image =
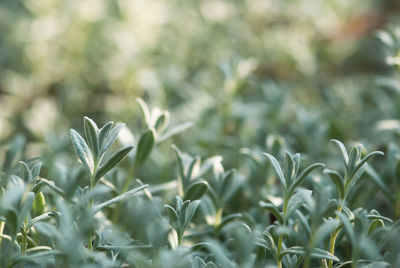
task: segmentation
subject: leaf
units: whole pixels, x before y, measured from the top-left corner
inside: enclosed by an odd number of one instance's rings
[[[113,122],[109,122],[103,126],[99,131],[98,133],[99,141],[99,147],[102,148],[103,148],[104,143],[110,132],[114,123]],[[99,154],[101,152],[100,150]]]
[[[140,167],[149,156],[151,152],[155,142],[155,132],[153,129],[149,129],[148,131],[143,134],[140,138],[137,148],[135,159],[135,166]]]
[[[348,170],[350,174],[355,174],[351,171],[356,167],[356,164],[359,160],[361,156],[361,145],[354,145],[351,150],[349,156],[349,160],[348,164],[347,169]]]
[[[187,122],[173,127],[169,129],[161,136],[157,139],[157,143],[160,143],[172,137],[173,136],[178,134],[195,125],[191,122]]]
[[[133,146],[128,146],[122,148],[116,152],[102,165],[99,168],[96,172],[95,177],[95,184],[109,171],[125,158],[125,156],[132,150]]]
[[[106,151],[115,141],[116,140],[121,129],[125,127],[125,124],[121,123],[118,123],[114,128],[109,131],[109,133],[102,143],[102,146],[100,150],[100,155],[103,155]]]
[[[284,171],[284,176],[287,185],[291,185],[290,184],[295,173],[295,164],[293,159],[291,155],[287,152],[285,152],[285,156]]]
[[[171,229],[168,235],[168,240],[172,249],[174,250],[178,248],[179,244],[178,235],[176,230],[175,229]]]
[[[345,231],[347,235],[349,240],[350,240],[352,246],[354,247],[358,246],[356,244],[356,239],[355,234],[352,227],[350,222],[348,218],[342,213],[338,213],[339,218],[343,225]]]
[[[185,211],[185,215],[184,222],[182,226],[182,231],[184,231],[189,224],[193,217],[197,209],[199,204],[200,204],[200,200],[197,200],[190,202]]]
[[[269,212],[274,215],[277,220],[278,220],[280,224],[283,224],[283,218],[277,207],[271,203],[266,202],[262,201],[260,201],[259,204],[261,207],[265,209]]]
[[[172,207],[168,205],[164,205],[165,210],[167,211],[167,215],[169,219],[171,226],[175,229],[179,231],[180,229],[180,224],[179,217],[175,209]]]
[[[102,208],[110,206],[114,204],[125,200],[131,197],[137,193],[138,192],[148,187],[148,185],[142,185],[142,186],[132,189],[118,196],[100,204],[93,206],[93,208],[92,208],[94,212],[95,213],[101,210]]]
[[[159,134],[163,132],[166,128],[168,126],[169,120],[169,112],[167,111],[165,111],[158,117],[154,125],[154,127],[157,131]]]
[[[277,176],[281,183],[284,189],[285,187],[286,189],[286,182],[281,168],[278,162],[275,157],[270,154],[266,153],[263,153],[263,155],[267,157],[270,161],[275,171]]]
[[[368,235],[370,235],[377,229],[381,228],[385,226],[383,221],[380,219],[374,219],[376,220],[372,220],[368,227]]]
[[[33,192],[38,184],[43,184],[47,186],[51,189],[58,193],[60,195],[65,198],[65,193],[61,188],[57,187],[53,181],[50,181],[46,179],[42,178],[40,178],[38,183],[35,186],[33,190]]]
[[[206,262],[205,264],[204,260],[197,256],[195,256],[192,262],[192,268],[203,268],[206,266]]]
[[[379,151],[376,151],[372,152],[366,155],[357,165],[353,171],[350,177],[352,177],[367,161],[373,157],[378,155],[383,156],[384,154],[383,152]]]
[[[389,189],[377,172],[370,166],[368,165],[366,168],[366,172],[369,176],[378,186],[384,193],[386,197],[390,199],[393,202],[395,202],[393,195],[393,194]]]
[[[147,127],[154,127],[151,124],[151,118],[149,109],[146,103],[140,98],[136,98],[136,101],[138,104],[142,113],[144,119],[147,125]]]
[[[299,186],[314,169],[320,167],[324,167],[325,165],[321,163],[314,163],[303,170],[303,171],[299,176],[293,183],[290,187],[289,190],[289,195]]]
[[[340,261],[338,258],[327,251],[322,249],[317,248],[313,248],[310,252],[310,256],[313,258],[321,259],[325,259],[334,261],[338,262]],[[282,252],[279,257],[281,258],[288,254],[293,254],[301,256],[303,256],[307,253],[306,252],[304,248],[305,247],[295,246],[287,249]]]
[[[22,179],[28,183],[32,183],[32,173],[28,166],[25,162],[21,161],[20,162],[20,175]]]
[[[208,188],[209,187],[207,182],[203,180],[199,180],[201,181],[197,181],[191,184],[187,190],[184,197],[184,200],[196,200],[201,199],[202,196],[207,192]]]
[[[339,193],[339,198],[342,199],[343,199],[345,195],[344,180],[342,176],[337,172],[333,170],[327,169],[326,168],[323,172],[324,174],[328,174],[331,179],[335,185]]]
[[[312,191],[310,190],[300,190],[294,194],[289,200],[286,214],[284,215],[287,220],[293,212],[294,212],[302,206],[310,197],[311,199]]]
[[[85,166],[92,174],[94,165],[92,156],[88,147],[88,146],[84,140],[79,133],[72,129],[71,128],[70,133],[71,137],[74,148],[78,156],[78,157],[84,166]]]
[[[338,220],[330,219],[326,221],[321,225],[318,228],[315,232],[314,235],[314,245],[318,245],[321,242],[334,231],[338,228],[339,224],[339,222]]]
[[[19,230],[23,222],[28,216],[32,207],[34,199],[34,194],[33,192],[29,192],[26,196],[23,204],[22,209],[19,214],[17,226],[16,230]]]
[[[242,213],[234,213],[236,214],[231,214],[223,218],[221,222],[218,226],[216,230],[217,233],[225,226],[230,223],[234,221],[243,217]]]
[[[332,142],[336,143],[339,147],[341,151],[344,162],[347,167],[349,160],[348,156],[348,152],[347,152],[346,148],[343,143],[338,140],[335,139],[331,139],[331,143]]]
[[[98,132],[98,128],[95,122],[89,118],[85,116],[84,119],[84,129],[86,140],[88,143],[88,145],[93,154],[96,163],[99,158],[99,143]]]
[[[34,182],[36,181],[40,173],[41,168],[42,166],[42,162],[40,161],[34,165],[31,170],[32,172],[32,178]]]

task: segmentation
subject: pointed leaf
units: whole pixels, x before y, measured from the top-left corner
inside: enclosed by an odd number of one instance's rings
[[[114,123],[113,122],[109,122],[106,124],[100,129],[98,134],[99,138],[99,147],[102,148],[104,147],[104,143],[108,136],[112,128]]]
[[[299,186],[314,169],[320,167],[324,167],[325,165],[321,163],[314,163],[303,170],[303,171],[293,183],[290,187],[289,191],[289,195]]]
[[[102,143],[102,147],[100,151],[100,155],[103,155],[107,150],[115,141],[117,138],[120,131],[124,126],[125,128],[125,124],[122,123],[118,123],[114,128],[109,131],[109,133]]]
[[[95,177],[95,184],[109,171],[114,167],[121,161],[122,161],[127,154],[132,150],[133,146],[128,146],[122,148],[116,152],[102,165],[99,168],[96,172]]]
[[[94,213],[95,213],[101,210],[102,208],[110,206],[116,203],[121,202],[131,197],[137,193],[138,192],[148,187],[148,185],[142,185],[142,186],[132,189],[118,196],[100,204],[93,206],[93,209]]]
[[[343,143],[338,140],[334,139],[331,139],[332,142],[336,143],[339,147],[341,151],[344,162],[347,167],[349,160],[348,153],[346,149],[346,148]]]
[[[339,193],[339,198],[342,199],[344,198],[345,193],[344,184],[344,180],[342,176],[337,172],[333,170],[327,169],[326,168],[323,172],[324,174],[328,174],[332,181],[335,185]]]
[[[86,140],[91,151],[96,161],[98,160],[99,156],[99,147],[98,132],[98,128],[95,122],[89,118],[85,116],[84,119],[84,129]]]
[[[167,215],[169,219],[171,225],[175,230],[179,231],[180,229],[180,224],[179,217],[175,209],[172,207],[168,205],[164,205],[166,212],[167,210]]]
[[[19,214],[18,221],[17,229],[18,231],[23,222],[28,216],[32,207],[34,199],[34,194],[33,192],[29,192],[26,196],[24,201],[22,209]]]
[[[321,259],[325,259],[334,261],[339,262],[339,260],[338,258],[327,251],[322,249],[316,248],[315,248],[311,250],[310,255],[313,258]],[[307,253],[306,252],[304,248],[305,247],[295,246],[287,249],[282,252],[279,257],[281,258],[286,255],[289,254],[293,254],[301,256],[303,256]]]
[[[197,209],[199,204],[200,204],[200,200],[197,200],[190,202],[185,211],[185,217],[184,222],[182,226],[182,231],[184,231],[189,224],[193,217]]]
[[[365,156],[357,165],[353,171],[351,175],[351,178],[355,173],[356,175],[356,173],[367,161],[373,157],[378,155],[383,156],[384,154],[383,152],[379,151],[374,151],[370,153]]]
[[[269,212],[274,215],[277,220],[278,220],[280,224],[283,224],[283,218],[277,207],[271,203],[266,202],[262,201],[260,201],[259,204],[261,207],[265,209]]]
[[[289,200],[286,214],[283,216],[285,216],[287,220],[293,212],[294,212],[302,206],[303,206],[304,203],[308,201],[309,198],[311,198],[312,192],[311,190],[300,190],[294,194]]]
[[[151,152],[155,142],[155,132],[153,129],[149,129],[148,131],[143,134],[140,138],[137,148],[135,159],[135,166],[140,167],[144,162],[149,156]]]
[[[172,137],[173,136],[178,134],[195,125],[191,122],[187,122],[182,124],[181,124],[168,129],[164,134],[157,139],[157,143],[160,143]]]
[[[72,129],[71,128],[70,133],[71,137],[74,148],[78,156],[78,157],[84,166],[92,173],[94,164],[93,163],[93,159],[90,151],[87,144],[86,143],[79,133]]]
[[[278,162],[275,157],[270,154],[266,153],[263,153],[263,155],[267,157],[272,165],[278,178],[280,181],[284,189],[285,187],[286,189],[286,181],[283,174],[282,170]]]

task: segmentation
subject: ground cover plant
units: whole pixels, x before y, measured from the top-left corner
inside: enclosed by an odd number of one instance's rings
[[[343,167],[331,168],[328,163],[313,163],[307,166],[302,163],[300,153],[293,154],[285,151],[282,163],[271,153],[258,154],[249,150],[243,150],[273,181],[273,194],[257,197],[253,192],[246,202],[256,201],[245,210],[235,207],[235,199],[244,198],[247,189],[245,179],[232,170],[225,171],[220,155],[205,159],[188,155],[173,145],[171,149],[175,151],[177,171],[175,179],[163,184],[144,184],[139,178],[132,182],[136,172],[145,162],[157,144],[185,129],[188,125],[169,126],[167,112],[152,113],[145,103],[138,99],[147,128],[135,144],[112,149],[125,124],[109,122],[100,127],[87,116],[83,121],[83,134],[71,128],[70,137],[77,162],[57,169],[60,179],[42,178],[42,162],[38,159],[25,159],[18,161],[18,155],[23,155],[24,140],[17,136],[8,147],[3,159],[1,206],[1,267],[74,267],[79,266],[116,267],[263,267],[267,265],[285,267],[398,267],[400,258],[398,249],[400,221],[384,216],[378,210],[352,206],[360,181],[372,179],[387,192],[389,201],[399,202],[398,196],[383,181],[370,163],[377,157],[383,157],[383,152],[377,151],[368,152],[360,143],[348,148],[336,139],[331,143],[339,148],[337,158]],[[400,166],[399,154],[388,154],[392,158],[384,161],[394,161],[396,173]],[[125,164],[126,168],[121,169],[119,164]]]
[[[264,267],[400,267],[400,14],[398,0],[311,1],[305,0],[201,0],[197,1],[163,0],[142,1],[134,0],[27,1],[3,0],[0,4],[0,267]]]

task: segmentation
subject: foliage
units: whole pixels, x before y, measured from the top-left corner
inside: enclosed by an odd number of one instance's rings
[[[204,0],[192,2],[177,0],[132,1],[126,0],[22,1],[0,0],[0,63],[0,267],[286,267],[400,267],[400,59],[399,3],[393,0],[319,1]]]

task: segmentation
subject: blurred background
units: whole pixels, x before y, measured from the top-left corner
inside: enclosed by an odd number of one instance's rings
[[[171,111],[171,125],[192,121],[194,126],[173,138],[163,149],[173,156],[170,146],[173,142],[188,152],[206,157],[218,154],[223,156],[226,167],[238,167],[243,160],[240,148],[247,147],[262,151],[276,140],[281,141],[291,152],[307,152],[311,159],[332,152],[336,156],[336,148],[328,142],[333,137],[349,144],[359,141],[377,150],[391,142],[398,142],[400,130],[400,84],[398,68],[400,59],[400,2],[395,0],[331,0],[321,1],[299,0],[206,0],[194,1],[172,0],[78,0],[1,0],[0,5],[0,143],[5,144],[19,133],[28,139],[27,156],[51,156],[66,148],[72,152],[68,134],[68,128],[82,129],[82,116],[89,116],[101,125],[109,120],[125,122],[134,138],[143,133],[143,124],[136,98],[141,97],[151,106]],[[153,154],[152,161],[160,166],[173,160]]]

